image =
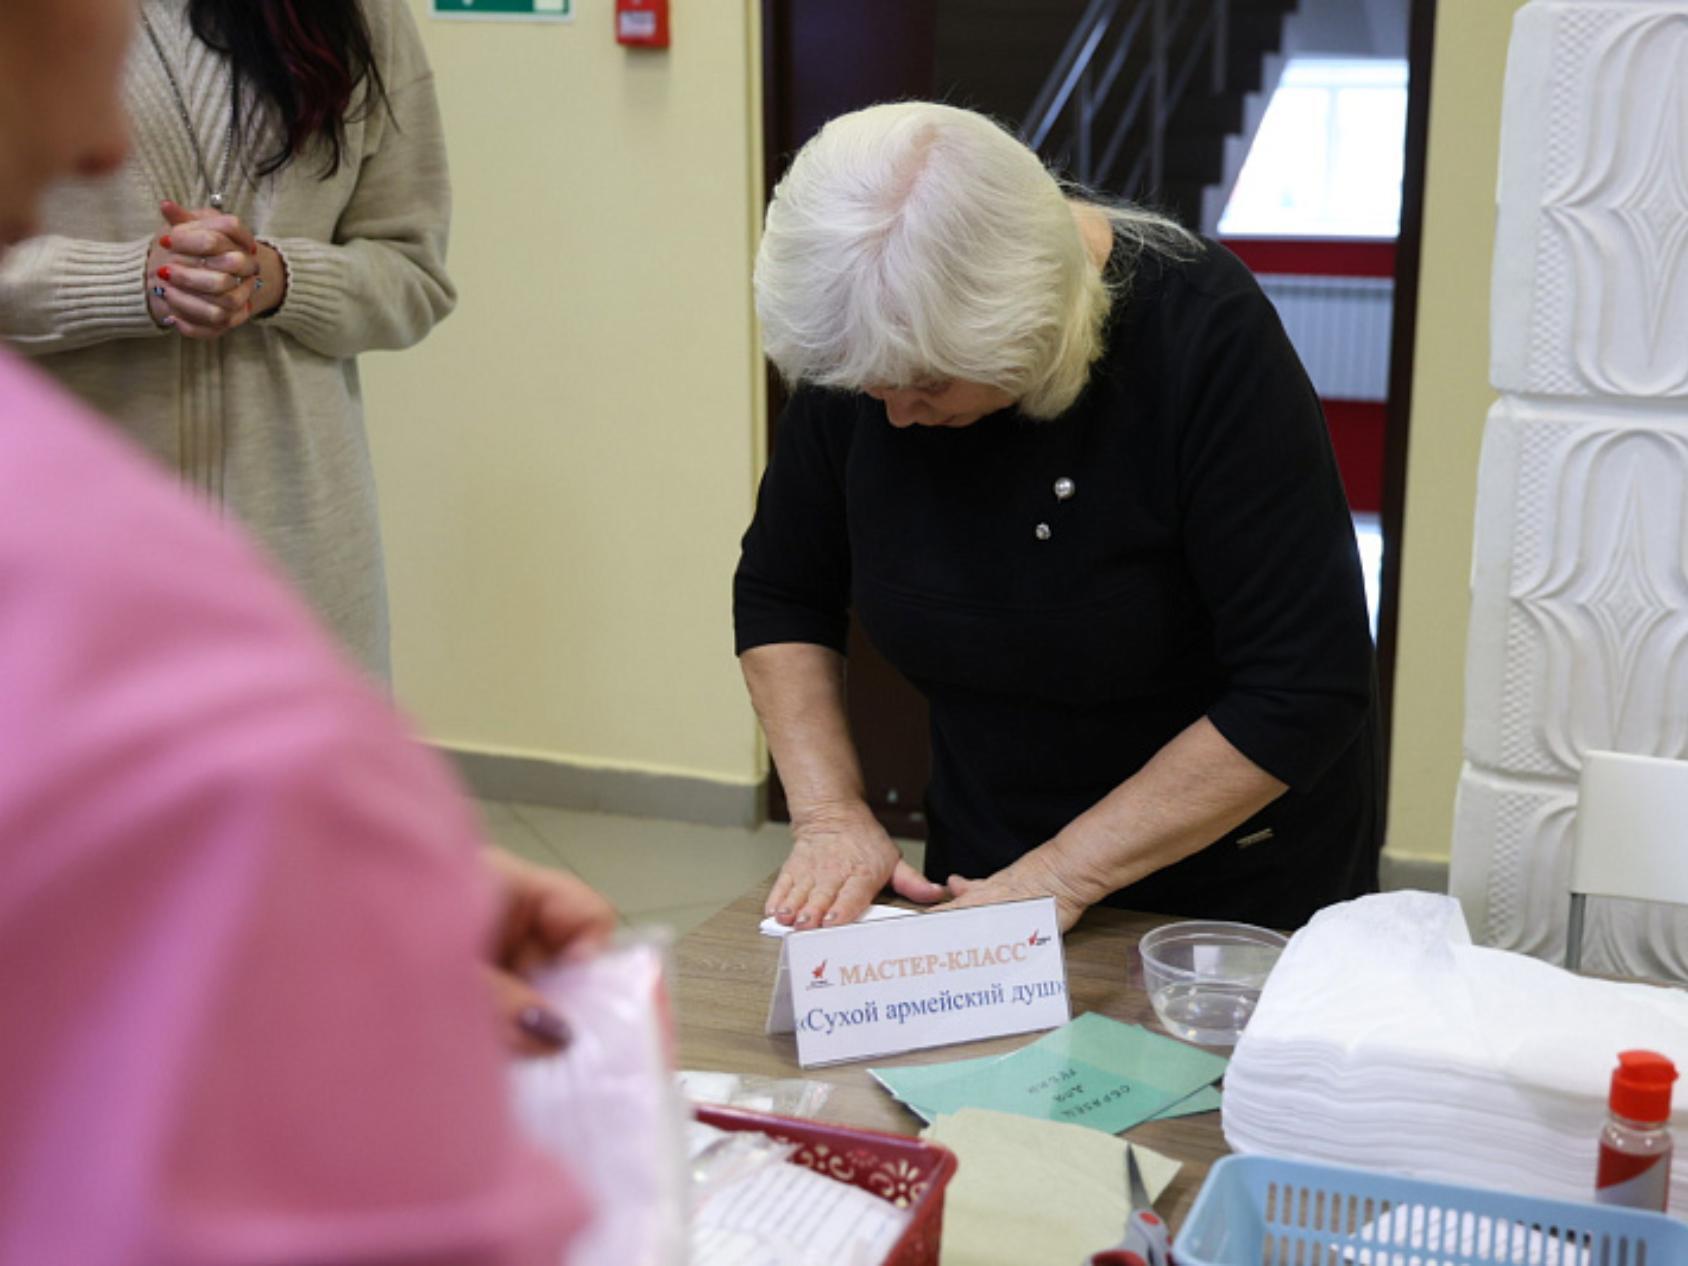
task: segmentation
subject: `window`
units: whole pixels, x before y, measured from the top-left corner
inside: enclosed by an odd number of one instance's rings
[[[1274,93],[1219,224],[1220,235],[1253,235],[1394,237],[1398,234],[1405,138],[1407,64],[1403,60],[1300,58],[1290,60]]]

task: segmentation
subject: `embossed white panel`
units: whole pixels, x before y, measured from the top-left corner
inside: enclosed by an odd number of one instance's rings
[[[1688,415],[1668,418],[1651,409],[1634,413],[1609,403],[1556,404],[1505,398],[1492,409],[1485,435],[1476,533],[1472,621],[1467,663],[1468,719],[1465,748],[1471,761],[1515,773],[1575,779],[1582,752],[1593,748],[1688,756],[1688,574],[1683,567],[1688,531]]]
[[[1449,880],[1456,895],[1468,890],[1485,893],[1488,942],[1562,963],[1565,950],[1565,916],[1576,799],[1575,783],[1565,786],[1513,779],[1468,765],[1462,774],[1456,806],[1457,830],[1472,837],[1492,841],[1492,849],[1456,852]],[[1688,979],[1688,928],[1674,907],[1590,898],[1584,932],[1583,970],[1660,979]]]
[[[1518,13],[1510,57],[1503,121],[1491,377],[1500,389],[1545,394],[1688,398],[1688,20],[1688,9],[1667,0],[1591,3],[1539,0]]]
[[[1688,0],[1536,0],[1518,14],[1507,72],[1491,329],[1493,381],[1503,394],[1488,416],[1479,480],[1466,686],[1466,763],[1460,782],[1450,880],[1479,938],[1555,959],[1563,953],[1571,827],[1582,752],[1599,748],[1688,759]],[[1584,961],[1591,968],[1688,978],[1688,912],[1612,902],[1591,909]],[[1688,867],[1688,807],[1685,803],[1682,859]]]

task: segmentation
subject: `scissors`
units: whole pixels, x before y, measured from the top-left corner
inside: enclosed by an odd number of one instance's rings
[[[1123,1239],[1116,1245],[1093,1254],[1087,1260],[1086,1266],[1173,1266],[1166,1224],[1153,1210],[1134,1151],[1128,1143],[1126,1153],[1126,1172],[1132,1208],[1128,1218]]]

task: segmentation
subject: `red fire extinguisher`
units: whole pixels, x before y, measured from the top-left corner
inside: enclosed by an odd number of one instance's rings
[[[615,16],[617,41],[624,46],[648,48],[667,48],[670,42],[669,29],[669,0],[616,0]]]

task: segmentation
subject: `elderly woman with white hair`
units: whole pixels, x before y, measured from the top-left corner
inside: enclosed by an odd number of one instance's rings
[[[798,928],[849,922],[887,885],[914,901],[968,904],[1053,895],[1068,928],[1094,903],[1293,927],[1325,904],[1375,889],[1380,838],[1375,675],[1359,558],[1320,406],[1270,304],[1236,258],[1154,213],[1072,198],[1029,149],[987,118],[951,106],[903,102],[836,118],[800,151],[770,204],[754,282],[767,352],[793,387],[735,577],[736,650],[791,805],[794,847],[768,899],[768,912]],[[930,701],[933,759],[925,878],[911,868],[870,812],[845,713],[843,646],[850,609],[880,650]]]

